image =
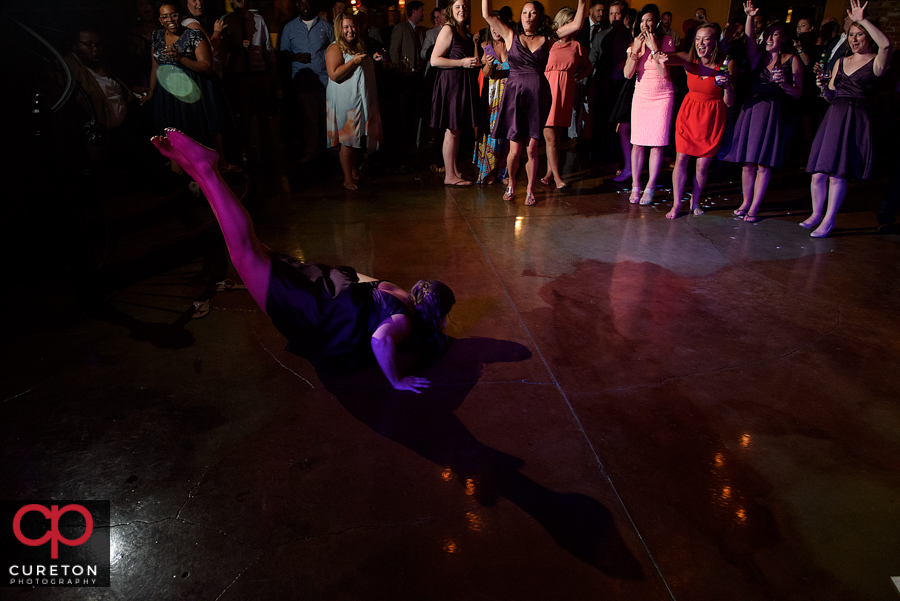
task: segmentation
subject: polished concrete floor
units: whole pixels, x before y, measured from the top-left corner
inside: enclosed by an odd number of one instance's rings
[[[443,279],[458,296],[448,330],[456,340],[446,355],[428,365],[404,355],[404,364],[433,380],[424,395],[391,391],[376,367],[338,379],[320,379],[307,361],[284,351],[285,341],[244,290],[214,293],[207,317],[191,320],[192,302],[208,296],[197,254],[104,293],[116,320],[77,312],[66,282],[41,296],[39,317],[12,328],[2,348],[1,408],[3,499],[110,499],[112,508],[112,586],[108,589],[3,589],[2,598],[35,599],[750,600],[897,599],[891,578],[900,574],[900,236],[875,234],[873,209],[884,192],[885,180],[853,187],[833,237],[813,241],[799,225],[808,202],[808,176],[785,171],[774,180],[761,221],[753,225],[731,217],[739,194],[727,178],[710,187],[707,215],[668,221],[664,189],[653,207],[632,206],[610,181],[577,173],[567,194],[543,188],[534,207],[501,201],[499,186],[450,189],[428,172],[374,179],[350,194],[334,179],[310,185],[292,174],[275,179],[253,208],[259,236],[272,247],[314,262],[344,264],[408,287],[421,277]]]

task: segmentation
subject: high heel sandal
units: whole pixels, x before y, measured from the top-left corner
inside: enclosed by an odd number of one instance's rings
[[[526,194],[525,205],[531,206],[536,204],[536,200],[534,195],[531,191]]]
[[[509,186],[506,191],[503,195],[503,200],[508,201],[513,201],[514,199],[514,190],[513,186]]]
[[[651,188],[646,188],[640,200],[639,204],[644,206],[652,204],[655,190]]]
[[[632,204],[637,204],[640,200],[640,192],[641,192],[639,187],[633,187],[628,201]]]
[[[834,224],[829,225],[824,231],[820,232],[822,225],[819,226],[816,230],[811,232],[810,235],[811,238],[823,238],[827,237],[834,228]]]

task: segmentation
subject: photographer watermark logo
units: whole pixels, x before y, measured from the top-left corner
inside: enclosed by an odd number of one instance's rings
[[[60,587],[109,586],[110,558],[109,501],[64,501],[0,501],[0,566],[3,570],[2,586],[53,586]]]

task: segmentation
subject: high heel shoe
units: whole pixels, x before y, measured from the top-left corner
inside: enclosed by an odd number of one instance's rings
[[[830,224],[832,225],[827,226],[824,231],[820,231],[823,226],[821,225],[815,230],[810,233],[810,238],[823,238],[827,237],[834,228],[834,224]]]
[[[509,186],[506,191],[503,195],[503,200],[508,201],[513,201],[514,199],[514,190],[513,186]]]
[[[536,200],[534,195],[531,191],[526,194],[525,205],[531,206],[536,204]]]
[[[646,188],[640,200],[639,204],[644,206],[652,204],[653,200],[654,193],[654,189],[650,188]]]
[[[805,229],[813,231],[820,222],[819,220],[813,220],[811,216],[810,218],[798,224]]]
[[[640,192],[641,192],[639,187],[633,187],[628,201],[632,204],[637,204],[640,200]]]

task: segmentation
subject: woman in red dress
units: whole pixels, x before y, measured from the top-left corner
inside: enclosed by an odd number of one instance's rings
[[[728,64],[727,70],[722,67],[725,57],[718,54],[718,42],[721,31],[716,23],[704,23],[698,27],[690,53],[679,53],[671,58],[673,64],[681,64],[685,67],[689,91],[677,116],[675,129],[676,163],[673,174],[674,205],[666,216],[670,219],[675,219],[680,211],[687,177],[688,162],[692,156],[697,158],[690,208],[694,215],[705,214],[700,205],[701,195],[707,180],[708,170],[721,142],[725,128],[727,107],[733,106],[735,95],[730,79],[734,64]]]
[[[592,68],[588,56],[583,50],[581,44],[575,40],[573,34],[554,41],[551,47],[545,72],[545,76],[549,82],[552,98],[550,114],[543,131],[546,147],[548,166],[546,174],[540,181],[547,186],[554,180],[558,189],[567,187],[559,172],[559,153],[556,141],[564,128],[568,128],[571,123],[575,99],[575,83],[590,74]],[[554,31],[574,20],[576,10],[564,6],[557,14],[553,23]]]

